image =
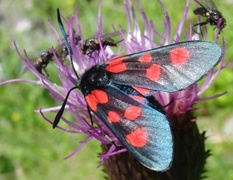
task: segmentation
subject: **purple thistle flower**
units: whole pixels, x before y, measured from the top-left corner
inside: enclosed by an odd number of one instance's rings
[[[127,32],[123,34],[123,29],[120,27],[120,37],[123,41],[118,44],[118,49],[115,54],[110,47],[104,48],[101,43],[100,52],[94,51],[91,56],[85,55],[80,51],[80,44],[77,44],[74,37],[78,34],[83,40],[82,31],[78,15],[78,8],[75,15],[70,18],[66,25],[68,31],[70,43],[73,54],[73,60],[77,74],[81,77],[84,72],[94,65],[103,63],[115,57],[118,57],[124,54],[129,54],[182,41],[181,40],[181,34],[187,38],[182,40],[193,40],[200,39],[200,35],[192,33],[192,23],[191,21],[189,29],[184,30],[184,26],[189,8],[190,1],[188,0],[185,7],[181,21],[177,26],[175,35],[171,39],[171,26],[175,26],[171,22],[168,14],[162,2],[158,0],[164,12],[164,32],[157,31],[153,22],[147,18],[146,14],[138,0],[137,4],[140,10],[144,25],[144,31],[140,30],[135,11],[131,1],[124,0],[124,5],[127,18]],[[93,118],[94,126],[90,121],[89,115],[84,97],[79,90],[71,92],[66,105],[64,116],[62,116],[62,120],[70,127],[66,128],[59,125],[56,127],[70,133],[82,133],[87,135],[86,139],[79,143],[81,144],[66,158],[71,157],[76,153],[88,142],[94,138],[109,147],[107,151],[99,156],[101,159],[100,165],[104,164],[110,157],[126,152],[126,148],[116,148],[120,143],[108,128],[95,115]],[[224,67],[223,57],[218,69],[211,71],[205,78],[201,86],[196,83],[184,90],[174,93],[158,92],[154,95],[164,108],[171,122],[172,126],[183,125],[189,121],[195,120],[192,115],[187,118],[187,113],[192,114],[194,109],[193,105],[199,101],[218,97],[219,95],[207,98],[200,98],[200,96],[214,81],[219,73]],[[51,97],[61,103],[63,102],[69,90],[77,85],[77,78],[71,67],[66,65],[57,55],[53,46],[51,49],[55,59],[54,64],[59,71],[58,75],[60,80],[60,84],[56,84],[37,71],[25,50],[24,53],[25,57],[20,53],[15,43],[16,50],[20,58],[26,66],[38,79],[37,81],[20,79],[16,79],[10,80],[0,83],[0,85],[13,82],[25,82],[37,84],[49,90]],[[56,114],[61,106],[45,109],[37,110],[48,123],[53,124],[53,119],[48,119],[44,113],[51,112]],[[101,4],[100,2],[98,17],[98,29],[97,36],[100,41],[103,31],[101,15]],[[73,122],[64,117],[66,113],[71,113],[76,122]],[[158,36],[160,40],[156,45],[153,39]],[[50,24],[56,35],[61,33],[55,30],[51,23]],[[61,37],[58,36],[60,44],[64,43]],[[219,35],[217,31],[215,39],[216,42]],[[72,29],[75,20],[75,33]],[[203,37],[206,39],[208,31]],[[226,45],[223,40],[223,47]]]

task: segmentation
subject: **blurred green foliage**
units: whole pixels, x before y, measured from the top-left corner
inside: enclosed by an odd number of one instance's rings
[[[63,158],[74,150],[85,136],[70,134],[52,128],[48,123],[44,121],[40,115],[34,112],[35,109],[50,107],[61,104],[56,102],[49,96],[48,91],[38,86],[24,83],[16,83],[5,85],[0,87],[1,100],[0,109],[1,118],[0,123],[0,179],[17,179],[21,180],[38,179],[103,179],[104,175],[101,170],[96,168],[99,160],[96,156],[101,150],[98,142],[94,140],[89,143],[77,154],[70,159],[64,161]],[[13,44],[14,39],[21,51],[26,48],[30,57],[34,57],[39,52],[57,44],[56,38],[49,26],[47,22],[48,18],[57,28],[56,13],[58,6],[63,15],[67,18],[74,13],[77,6],[79,10],[79,16],[82,27],[84,37],[90,37],[97,31],[97,25],[98,1],[91,0],[87,1],[75,0],[61,1],[49,0],[45,2],[37,0],[30,1],[26,0],[19,0],[12,3],[9,1],[1,1],[0,25],[0,80],[19,78],[35,79],[30,72],[22,73],[24,68],[15,51]],[[201,129],[206,130],[210,140],[207,139],[207,147],[212,150],[213,155],[209,158],[207,166],[208,173],[206,174],[213,179],[233,179],[233,166],[232,151],[233,145],[231,137],[232,132],[224,132],[229,122],[232,126],[233,116],[232,109],[233,91],[232,87],[233,81],[232,68],[228,68],[221,72],[219,76],[215,82],[204,95],[204,97],[221,93],[227,91],[227,94],[217,99],[199,103],[197,106],[199,108],[198,117]],[[103,0],[102,11],[103,24],[105,32],[112,32],[112,24],[117,28],[119,24],[126,28],[126,18],[123,3],[119,0]],[[228,6],[232,6],[225,1],[215,2],[227,20],[227,26],[222,33],[226,41],[226,51],[225,58],[227,62],[233,59],[232,45],[233,34],[231,30],[233,26],[233,21],[231,21],[231,12]],[[156,28],[159,32],[163,32],[163,11],[157,1],[143,1],[142,5],[149,18],[153,20]],[[172,35],[174,35],[175,29],[181,18],[186,1],[181,0],[177,1],[175,7],[167,0],[163,0],[166,8],[169,13],[172,26]],[[194,4],[192,0],[190,10],[187,18],[197,21],[197,17],[193,15]],[[214,37],[214,28],[208,25],[209,34],[208,40],[212,41]],[[51,77],[56,77],[57,73],[50,64],[48,67]],[[139,19],[142,25],[139,13],[138,8],[135,9]],[[185,26],[189,27],[187,19]]]

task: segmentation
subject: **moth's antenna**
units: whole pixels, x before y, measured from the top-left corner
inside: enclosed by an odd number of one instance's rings
[[[65,108],[65,106],[67,102],[69,96],[72,90],[76,89],[79,87],[77,86],[74,87],[69,90],[63,103],[62,106],[58,112],[54,120],[53,124],[53,128],[55,128],[58,124],[61,118]]]
[[[62,20],[61,22],[60,12],[58,8],[57,10],[57,18],[59,26],[60,29],[64,38],[67,50],[70,57],[70,61],[73,69],[77,77],[78,80],[79,78],[79,77],[74,67],[73,61],[72,58],[72,50],[68,40],[68,37],[63,25]],[[63,103],[54,120],[53,124],[53,128],[55,128],[58,124],[61,118],[65,108],[65,106],[68,100],[69,94],[70,96],[71,91],[78,88],[78,86],[74,86],[76,87],[71,88],[68,92]]]
[[[69,55],[71,64],[74,72],[78,80],[79,80],[79,76],[76,71],[74,65],[72,57],[72,50],[70,44],[68,40],[68,36],[64,28],[61,18],[59,8],[57,8],[57,16],[58,24],[64,38],[66,47]]]

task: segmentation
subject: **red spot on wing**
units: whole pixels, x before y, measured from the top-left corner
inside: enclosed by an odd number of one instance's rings
[[[118,113],[114,111],[109,111],[108,114],[108,121],[111,123],[115,123],[120,122],[120,118],[121,119]]]
[[[139,57],[138,61],[145,62],[151,62],[153,59],[152,55],[149,53],[145,54],[144,54],[140,57]]]
[[[146,69],[146,77],[153,81],[156,81],[160,78],[161,74],[161,69],[159,65],[154,64],[152,65]]]
[[[130,134],[126,135],[126,140],[127,138],[128,143],[135,147],[139,147],[139,148],[143,147],[147,144],[148,140],[148,134],[145,128],[140,128],[136,129],[137,130],[131,132]]]
[[[129,120],[136,120],[139,116],[140,118],[140,116],[142,112],[142,108],[137,106],[130,106],[127,108],[126,109],[124,113],[124,117]]]
[[[124,61],[125,57],[119,57],[119,58],[112,60],[107,63],[106,70],[109,72],[115,73],[119,73],[125,71],[127,69],[126,65],[127,64],[122,61],[123,59]]]
[[[190,55],[189,50],[183,47],[177,47],[179,48],[172,49],[170,52],[170,56],[172,64],[182,64],[186,62],[190,57]]]
[[[122,57],[116,58],[107,62],[106,64],[109,65],[113,65],[117,64],[122,63],[122,61],[126,58],[124,56]]]
[[[151,94],[152,91],[149,89],[140,87],[132,86],[136,91],[145,96]]]
[[[131,95],[129,96],[136,100],[142,103],[143,104],[145,104],[145,98],[141,97],[142,96]]]
[[[92,94],[87,94],[89,95],[85,96],[85,99],[88,105],[92,110],[96,112],[97,110],[97,102],[95,98]]]
[[[106,92],[101,90],[93,90],[92,92],[85,97],[86,101],[88,105],[92,110],[96,112],[97,110],[97,105],[99,104],[103,104],[108,102],[108,97]]]

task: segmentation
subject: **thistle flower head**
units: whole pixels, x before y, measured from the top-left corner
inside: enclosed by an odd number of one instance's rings
[[[127,27],[126,31],[121,28],[112,31],[119,31],[119,40],[117,52],[113,51],[110,46],[105,47],[103,43],[100,43],[100,49],[89,54],[84,54],[80,48],[85,42],[82,36],[82,28],[79,21],[78,12],[67,21],[66,26],[69,37],[69,41],[73,54],[72,58],[75,69],[79,77],[94,65],[103,63],[121,55],[133,53],[174,43],[187,40],[195,40],[201,37],[197,34],[193,34],[192,29],[192,21],[188,29],[184,30],[184,26],[189,8],[189,0],[187,1],[181,21],[177,26],[175,34],[172,39],[171,27],[176,25],[171,23],[168,13],[160,0],[159,3],[164,12],[164,28],[163,32],[158,32],[153,22],[147,18],[146,14],[139,2],[137,2],[144,25],[143,31],[139,28],[138,15],[136,15],[135,10],[130,0],[125,0],[124,5],[127,18]],[[65,128],[59,125],[57,127],[65,131],[73,133],[82,133],[87,135],[86,139],[80,143],[78,147],[68,158],[78,151],[89,141],[94,138],[104,144],[112,144],[107,153],[100,156],[101,164],[110,156],[127,151],[123,148],[116,148],[116,146],[120,146],[120,142],[115,137],[102,122],[102,121],[93,114],[89,112],[83,95],[78,89],[71,92],[67,101],[64,116],[60,119],[67,124],[69,128]],[[210,72],[205,78],[201,86],[195,83],[186,89],[175,93],[158,92],[154,94],[155,98],[160,102],[168,116],[172,124],[182,124],[184,115],[188,112],[194,110],[193,105],[197,102],[201,100],[200,96],[212,83],[224,66],[222,61],[219,68]],[[38,84],[49,90],[51,97],[60,103],[63,102],[69,90],[78,84],[79,79],[74,72],[71,66],[67,64],[64,60],[60,58],[53,46],[50,51],[54,54],[54,66],[58,69],[60,82],[56,84],[36,70],[35,66],[24,51],[25,57],[22,56],[16,47],[17,52],[20,58],[26,66],[38,79],[38,81],[24,80],[17,79],[4,82],[23,81]],[[98,31],[94,37],[100,42],[104,34],[101,16],[101,5],[100,3],[97,23],[98,27]],[[47,109],[40,109],[39,111],[45,120],[52,124],[54,119],[49,119],[45,116],[44,112],[51,112],[56,114],[60,108],[60,106]],[[65,117],[66,113],[71,113],[74,120],[66,119]],[[63,38],[58,36],[60,45],[64,44]],[[154,42],[155,36],[161,40],[157,43]],[[52,28],[57,35],[61,33],[53,27]],[[185,39],[181,39],[181,35],[185,37]],[[77,35],[81,38],[77,40]],[[93,118],[91,123],[90,116]]]

